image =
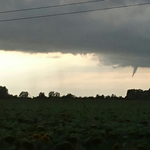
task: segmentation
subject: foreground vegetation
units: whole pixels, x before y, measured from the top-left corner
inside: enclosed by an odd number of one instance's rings
[[[12,100],[8,100],[0,100],[0,150],[8,150],[6,149],[14,150],[101,150],[99,149],[106,150],[150,150],[150,128],[149,124],[150,116],[150,102],[148,101],[143,102],[139,101],[117,101],[113,100],[109,101],[89,100],[44,100],[40,99],[36,100],[26,100],[20,99]]]

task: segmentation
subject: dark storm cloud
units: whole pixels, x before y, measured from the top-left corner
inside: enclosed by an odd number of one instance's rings
[[[54,52],[71,53],[75,54],[80,53],[80,54],[93,53],[100,55],[103,59],[99,59],[106,65],[117,66],[122,67],[131,66],[135,68],[134,71],[138,67],[150,67],[150,30],[149,26],[150,22],[149,12],[150,14],[149,5],[145,6],[142,6],[118,9],[102,11],[100,11],[89,13],[62,16],[45,18],[20,21],[6,22],[0,23],[0,49],[7,50],[11,50],[35,53],[38,52]],[[109,7],[128,4],[141,3],[140,1],[130,0],[122,1],[118,0],[108,1],[78,6],[72,6],[61,8],[55,8],[22,12],[16,13],[0,14],[0,19],[5,19],[23,17],[27,17],[39,15],[43,15],[83,10]],[[53,1],[45,0],[21,0],[1,0],[0,5],[0,10],[2,11],[15,9],[19,9],[58,4],[70,3],[70,1],[64,0],[57,0]],[[80,2],[79,0],[74,2]],[[147,2],[147,1],[141,1],[143,2]]]

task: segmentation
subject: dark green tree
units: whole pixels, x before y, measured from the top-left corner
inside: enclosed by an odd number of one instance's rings
[[[46,98],[45,93],[44,92],[40,92],[38,98]]]
[[[19,94],[19,98],[28,98],[29,94],[27,91],[23,91]]]
[[[50,93],[49,91],[48,97],[51,98],[56,97],[60,97],[60,93],[58,92],[51,91]]]
[[[5,98],[9,97],[8,90],[5,86],[3,87],[4,86],[0,86],[0,98]]]
[[[69,93],[64,97],[69,98],[75,98],[76,96],[70,93]]]

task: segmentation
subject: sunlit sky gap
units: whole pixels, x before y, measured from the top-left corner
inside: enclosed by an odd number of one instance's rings
[[[18,94],[22,91],[28,91],[31,96],[35,96],[39,94],[39,92],[43,92],[47,95],[49,91],[57,91],[64,95],[68,93],[72,93],[78,96],[94,96],[97,94],[101,94],[108,95],[115,94],[118,96],[125,96],[127,89],[132,88],[136,88],[149,89],[149,83],[147,82],[150,78],[150,71],[147,72],[147,69],[139,69],[137,74],[132,79],[132,67],[121,68],[117,68],[107,67],[102,65],[99,61],[97,56],[93,54],[81,55],[66,54],[56,53],[49,53],[45,54],[39,53],[33,54],[18,52],[10,52],[0,51],[0,70],[3,70],[0,75],[0,81],[1,85],[5,85],[9,89],[9,93]]]

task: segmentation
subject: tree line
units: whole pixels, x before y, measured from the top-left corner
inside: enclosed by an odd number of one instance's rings
[[[47,94],[49,95],[47,97],[44,92],[40,92],[37,97],[31,97],[29,96],[29,92],[25,91],[20,92],[20,94],[18,95],[13,95],[9,93],[7,88],[4,86],[0,86],[0,99],[11,99],[15,98],[16,99],[55,99],[53,98],[58,99],[90,99],[107,100],[115,100],[119,99],[136,100],[149,100],[150,98],[150,89],[148,90],[144,90],[146,91],[139,89],[131,89],[127,90],[127,93],[125,97],[120,96],[118,97],[114,94],[110,95],[112,96],[107,95],[107,96],[97,94],[95,97],[93,96],[78,97],[70,93],[69,93],[65,95],[61,96],[59,92],[51,91]]]

